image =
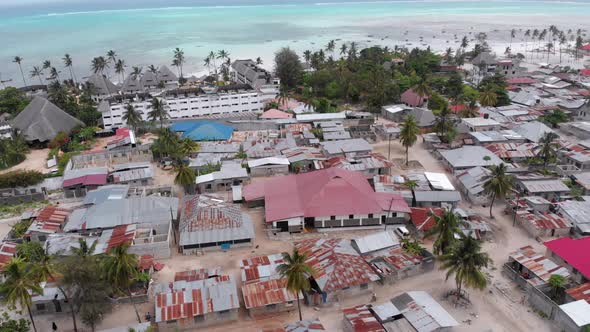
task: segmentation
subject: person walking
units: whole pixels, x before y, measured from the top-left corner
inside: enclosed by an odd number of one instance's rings
[[[52,322],[52,329],[54,332],[58,330],[58,328],[55,322]]]

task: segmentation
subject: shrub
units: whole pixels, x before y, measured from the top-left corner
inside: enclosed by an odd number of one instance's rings
[[[14,171],[5,173],[0,175],[0,188],[6,188],[25,187],[35,185],[43,181],[44,175],[38,171],[28,170],[23,171]]]
[[[65,132],[61,131],[49,142],[48,147],[52,149],[58,147],[58,148],[63,146],[64,145],[69,142],[69,136]]]

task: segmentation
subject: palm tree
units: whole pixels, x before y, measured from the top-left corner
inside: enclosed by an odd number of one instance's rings
[[[209,57],[210,61],[213,61],[214,72],[216,80],[217,80],[218,75],[217,74],[217,69],[218,71],[216,64],[216,56],[215,52],[211,51],[208,56],[208,59]]]
[[[139,76],[141,76],[143,69],[143,67],[137,66],[133,66],[132,68],[131,77],[134,79],[132,80],[137,80]]]
[[[126,65],[124,60],[119,58],[115,64],[115,73],[120,75],[121,77],[121,82],[124,82],[125,78],[125,69]]]
[[[510,34],[510,43],[509,46],[511,50],[512,47],[512,42],[514,37],[515,39],[516,35],[516,29],[511,29]]]
[[[176,175],[174,181],[174,183],[183,187],[186,193],[190,193],[191,192],[196,179],[196,175],[193,169],[189,167],[186,163],[180,162],[175,166]]]
[[[94,73],[94,74],[98,74],[101,76],[110,96],[111,93],[108,85],[104,76],[104,72],[107,68],[108,70],[108,65],[107,60],[103,57],[104,56],[94,57],[91,63],[91,67]]]
[[[436,255],[441,254],[446,254],[452,247],[456,240],[455,235],[460,232],[459,226],[460,222],[456,214],[451,210],[445,210],[441,216],[431,214],[435,221],[435,225],[427,232],[427,236],[437,235],[433,245],[433,251]]]
[[[332,53],[334,51],[335,47],[335,42],[334,40],[330,40],[326,46],[326,51]]]
[[[85,259],[91,257],[94,253],[96,249],[97,241],[95,241],[89,246],[87,241],[83,238],[79,238],[78,241],[78,247],[73,246],[70,248],[74,256]]]
[[[106,53],[107,57],[107,61],[114,64],[117,62],[117,55],[115,51],[114,50],[110,50]]]
[[[460,109],[459,116],[462,118],[474,118],[479,116],[479,113],[477,105],[475,101],[472,101],[467,105],[461,110]]]
[[[555,301],[560,303],[563,292],[564,288],[565,289],[567,282],[566,278],[561,275],[555,274],[554,274],[550,276],[548,283],[551,289],[551,293],[552,297]]]
[[[257,57],[255,61],[256,61],[256,64],[260,66],[261,65],[263,64],[263,60],[259,57]]]
[[[132,104],[127,104],[125,108],[125,113],[122,118],[122,120],[126,122],[128,126],[130,126],[136,133],[137,126],[139,126],[143,120],[143,119],[140,112],[136,110]]]
[[[40,67],[36,66],[34,66],[30,73],[31,78],[38,77],[41,86],[43,84],[41,77],[43,76],[43,71]]]
[[[49,79],[56,80],[59,82],[59,72],[55,67],[51,67],[50,70],[50,72]]]
[[[223,50],[219,50],[217,53],[217,59],[220,59],[223,64],[224,60],[225,59],[229,57],[229,53],[227,51]],[[218,79],[217,74],[217,70],[216,73],[216,79]],[[222,67],[223,67],[223,65],[219,66]],[[223,68],[222,69],[223,71]]]
[[[562,59],[562,47],[567,43],[567,39],[565,35],[563,34],[561,34],[559,38],[559,47],[560,63],[561,65]]]
[[[17,64],[20,70],[20,71],[23,81],[25,88],[27,85],[24,73],[22,69],[22,64],[23,58],[19,56],[15,56],[12,62]]]
[[[408,153],[409,148],[413,146],[417,142],[417,138],[420,131],[413,115],[409,115],[405,117],[405,118],[401,126],[400,136],[400,141],[405,148],[406,152],[406,167],[409,163],[409,151]]]
[[[355,59],[357,54],[357,43],[353,41],[353,42],[350,43],[349,51],[348,52],[349,58]]]
[[[554,140],[560,137],[554,132],[546,132],[540,140],[538,146],[533,149],[536,153],[536,156],[543,159],[543,165],[545,169],[549,161],[550,160],[556,157],[559,146]]]
[[[472,237],[461,234],[461,238],[456,245],[451,248],[448,253],[444,254],[439,258],[441,262],[440,270],[446,270],[446,281],[453,275],[455,276],[455,281],[457,289],[457,300],[461,295],[462,287],[468,287],[483,290],[487,285],[487,280],[482,269],[487,267],[492,262],[487,253],[481,252],[481,244]]]
[[[187,156],[191,155],[191,153],[197,152],[200,148],[199,144],[191,139],[189,138],[185,138],[180,141],[179,151],[182,155],[183,156]]]
[[[34,262],[30,262],[33,266],[32,270],[34,274],[35,279],[39,282],[47,282],[47,280],[56,280],[56,276],[60,275],[57,270],[56,265],[54,261],[54,257],[47,255],[42,248],[37,258]],[[75,312],[73,304],[69,301],[69,297],[63,287],[59,283],[57,287],[62,294],[63,294],[65,302],[70,304],[70,312],[72,316],[74,331],[77,331],[77,325]]]
[[[465,49],[467,48],[469,43],[468,44],[468,40],[467,36],[464,36],[462,39],[461,44],[461,48]]]
[[[126,291],[134,308],[138,322],[141,323],[141,319],[138,312],[135,302],[133,299],[131,289],[132,284],[138,272],[138,262],[137,255],[128,253],[129,243],[124,243],[111,249],[109,253],[103,258],[102,265],[104,273],[104,278],[115,288],[123,292]]]
[[[185,59],[184,52],[183,50],[179,48],[175,48],[173,52],[174,52],[174,60],[176,60],[176,62],[180,71],[180,78],[184,77],[183,76],[183,64],[185,63]]]
[[[299,316],[299,320],[302,320],[302,318],[299,293],[303,293],[311,288],[309,278],[316,273],[313,268],[306,263],[307,255],[298,253],[300,252],[295,248],[292,254],[283,253],[283,257],[284,263],[278,266],[277,270],[282,277],[287,279],[287,290],[294,294],[297,298]]]
[[[65,54],[63,58],[64,66],[69,69],[70,74],[72,81],[75,85],[76,84],[76,80],[73,71],[73,61],[70,55],[69,54]]]
[[[157,74],[158,73],[158,69],[155,65],[151,64],[153,65],[149,65],[147,69],[148,71],[149,72],[153,74]]]
[[[309,50],[305,50],[307,51],[304,51],[303,55],[307,65],[309,65],[311,60],[312,54],[313,53]]]
[[[344,43],[343,43],[340,48],[340,55],[343,56],[343,55],[347,54],[348,48],[348,46]]]
[[[28,269],[27,263],[19,258],[12,258],[8,264],[4,268],[3,274],[5,279],[4,283],[0,287],[0,292],[4,297],[4,301],[10,306],[14,308],[18,304],[22,308],[26,307],[34,330],[35,332],[37,331],[31,310],[32,300],[32,295],[36,294],[41,295],[43,291],[38,282],[33,276],[31,269]]]
[[[210,70],[211,63],[211,59],[210,57],[206,57],[204,60],[204,65],[207,67],[209,76],[211,76],[211,68]]]
[[[155,97],[152,100],[151,104],[152,108],[150,112],[148,114],[148,118],[152,121],[159,121],[160,123],[160,129],[164,128],[163,127],[163,121],[168,118],[168,113],[165,106],[165,102]]]
[[[425,98],[423,97],[429,96],[431,92],[430,86],[427,81],[428,80],[422,79],[421,81],[412,88],[415,93],[423,99]]]
[[[507,168],[505,164],[501,164],[492,166],[490,167],[491,173],[488,178],[484,184],[484,192],[492,197],[490,205],[490,217],[493,218],[493,214],[492,210],[496,198],[503,198],[511,191],[513,186],[512,181],[512,176],[507,174],[506,173]]]
[[[527,50],[528,40],[531,36],[531,30],[529,29],[528,28],[525,32],[524,37],[525,35],[525,57],[526,59],[526,54]]]
[[[489,89],[486,90],[480,93],[480,104],[485,107],[491,106],[495,106],[497,103],[497,95],[493,90]]]

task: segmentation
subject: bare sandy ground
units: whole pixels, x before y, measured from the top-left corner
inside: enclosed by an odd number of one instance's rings
[[[35,170],[45,174],[48,170],[46,166],[47,164],[47,159],[50,149],[31,149],[27,155],[25,161],[19,164],[7,169],[0,171],[0,174],[12,171],[21,170]]]

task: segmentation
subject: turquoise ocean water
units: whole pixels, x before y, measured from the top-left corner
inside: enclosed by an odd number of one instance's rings
[[[116,50],[128,65],[170,64],[173,47],[181,47],[186,51],[188,72],[202,70],[202,58],[212,50],[227,49],[233,58],[261,56],[266,60],[279,47],[287,45],[299,49],[318,47],[324,40],[335,39],[349,41],[366,37],[372,24],[407,18],[437,19],[449,16],[505,15],[508,21],[512,15],[569,16],[590,16],[590,1],[448,1],[350,1],[338,2],[301,0],[283,1],[258,0],[178,1],[137,0],[71,1],[66,3],[23,6],[0,6],[0,71],[4,80],[9,77],[20,83],[16,65],[10,62],[16,54],[24,58],[24,69],[28,72],[33,65],[40,65],[42,61],[48,59],[61,67],[61,58],[65,52],[73,56],[77,75],[81,77],[87,74],[89,63],[92,57],[105,54],[108,49]]]

